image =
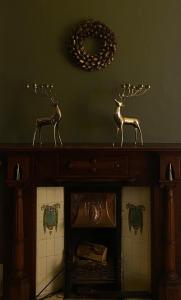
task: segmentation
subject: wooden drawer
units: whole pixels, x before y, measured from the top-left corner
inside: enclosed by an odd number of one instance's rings
[[[85,157],[78,156],[80,157],[74,157],[66,158],[63,163],[63,176],[72,177],[92,177],[96,178],[101,177],[102,179],[107,178],[123,177],[127,177],[129,175],[128,172],[129,169],[128,164],[128,159],[127,155],[117,156],[116,157],[110,156],[91,156],[93,155]]]

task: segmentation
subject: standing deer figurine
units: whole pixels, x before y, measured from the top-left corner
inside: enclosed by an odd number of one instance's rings
[[[114,100],[116,104],[116,110],[114,114],[114,118],[116,125],[116,137],[114,142],[113,143],[113,148],[114,146],[119,132],[121,129],[121,147],[123,146],[124,134],[124,125],[129,125],[134,127],[135,131],[135,145],[137,144],[137,140],[138,132],[139,130],[141,144],[143,147],[143,138],[141,129],[140,124],[138,119],[133,117],[127,117],[123,116],[121,111],[123,106],[125,105],[123,103],[124,99],[125,99],[129,97],[142,95],[146,93],[150,88],[150,85],[142,85],[134,86],[129,84],[125,84],[120,86],[124,89],[121,95],[119,93],[119,97],[121,101],[116,100],[115,98]]]
[[[42,94],[48,97],[51,103],[51,104],[54,108],[54,112],[51,116],[47,117],[38,118],[36,121],[36,126],[33,137],[33,147],[35,146],[36,136],[38,132],[40,146],[41,144],[42,146],[42,138],[41,131],[42,127],[48,126],[52,126],[53,128],[54,146],[57,146],[57,136],[61,145],[63,145],[62,141],[60,136],[59,125],[61,118],[61,111],[58,102],[53,95],[52,91],[53,87],[53,85],[40,85],[34,84],[34,91],[36,95],[40,89]],[[27,85],[27,89],[28,88],[31,86]]]

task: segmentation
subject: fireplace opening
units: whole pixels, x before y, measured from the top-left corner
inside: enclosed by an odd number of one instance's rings
[[[103,192],[99,191],[93,192],[79,192],[71,191],[67,199],[67,208],[66,223],[68,226],[68,231],[66,247],[66,251],[67,255],[66,260],[67,264],[66,271],[66,279],[65,281],[69,283],[66,287],[66,296],[75,295],[82,296],[91,295],[93,296],[107,294],[120,288],[121,260],[121,238],[120,240],[121,233],[120,218],[118,218],[118,208],[120,204],[118,200],[118,194],[115,192]]]
[[[84,229],[74,229],[72,233],[73,264],[72,275],[72,282],[76,284],[104,284],[115,283],[116,279],[116,261],[115,256],[116,248],[115,250],[116,238],[116,230],[111,228],[91,229],[88,228]]]

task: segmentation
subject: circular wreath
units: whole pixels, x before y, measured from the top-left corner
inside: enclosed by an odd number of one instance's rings
[[[116,48],[116,44],[115,37],[114,33],[104,24],[98,21],[88,20],[83,22],[74,30],[70,40],[69,49],[74,62],[80,67],[85,70],[90,71],[103,69],[113,61]],[[87,52],[84,46],[84,42],[87,38],[91,38],[96,39],[99,43],[100,47],[99,47],[94,55]]]

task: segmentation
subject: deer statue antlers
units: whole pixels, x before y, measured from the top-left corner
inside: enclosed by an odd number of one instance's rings
[[[143,147],[143,138],[141,129],[139,121],[137,118],[123,116],[121,110],[124,105],[123,104],[124,100],[127,98],[135,96],[139,96],[144,94],[150,89],[150,85],[146,85],[140,84],[136,86],[129,84],[131,83],[127,83],[125,84],[121,84],[122,93],[120,94],[119,95],[120,100],[119,102],[116,98],[114,100],[116,104],[116,109],[114,114],[114,118],[116,125],[116,137],[114,142],[113,143],[113,148],[114,146],[119,132],[121,129],[121,147],[123,146],[124,134],[124,125],[129,125],[134,127],[135,131],[135,146],[137,143],[137,134],[139,130],[141,144]]]
[[[35,95],[41,94],[39,95],[43,96],[48,97],[51,103],[54,108],[54,113],[50,116],[36,119],[36,126],[33,137],[33,148],[35,145],[35,143],[37,132],[39,136],[39,144],[42,145],[42,140],[41,131],[42,127],[47,126],[52,126],[53,128],[54,146],[57,146],[57,136],[61,145],[62,145],[62,141],[60,136],[59,125],[61,118],[61,111],[59,107],[58,102],[55,95],[54,96],[53,90],[54,86],[51,84],[37,84],[35,83],[32,87],[28,84],[27,84],[26,88],[32,88],[34,92]]]
[[[131,83],[127,83],[125,84],[121,84],[122,93],[118,95],[120,96],[119,97],[123,100],[126,98],[135,96],[139,96],[145,94],[151,87],[151,86],[147,84],[147,85],[140,84],[136,86],[134,85],[129,84]]]

